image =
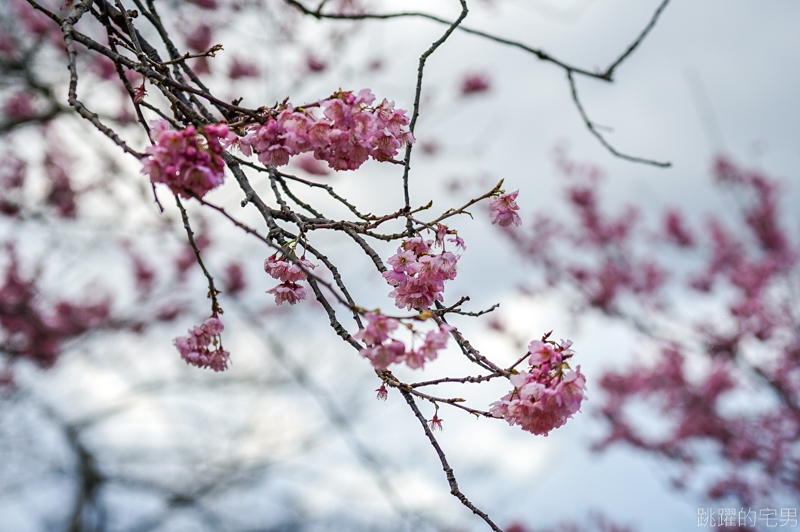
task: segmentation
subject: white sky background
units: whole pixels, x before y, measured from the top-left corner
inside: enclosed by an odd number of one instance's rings
[[[614,129],[605,138],[623,153],[673,162],[667,170],[616,159],[589,134],[573,104],[564,71],[523,52],[457,32],[429,59],[424,82],[425,105],[416,128],[419,142],[436,140],[443,148],[434,159],[416,150],[412,162],[412,201],[418,205],[434,199],[434,213],[469,199],[464,194],[453,197],[445,185],[454,178],[482,179],[487,190],[502,177],[506,191],[519,188],[523,218],[540,208],[554,213],[563,203],[551,153],[556,143],[567,142],[575,159],[595,162],[607,171],[603,195],[612,206],[630,202],[659,213],[663,204],[678,204],[698,223],[705,211],[723,212],[728,206],[710,193],[709,167],[713,153],[723,148],[738,161],[787,180],[786,208],[798,213],[800,148],[800,3],[788,0],[673,0],[643,44],[616,72],[614,84],[576,76],[581,99],[591,120]],[[575,339],[578,361],[587,375],[589,400],[581,414],[546,438],[535,437],[503,422],[477,421],[459,412],[441,408],[446,427],[440,438],[465,494],[503,526],[516,519],[536,527],[582,517],[593,508],[644,532],[669,532],[696,528],[697,502],[688,494],[670,491],[666,464],[617,449],[597,456],[586,449],[600,431],[590,414],[600,395],[595,381],[604,369],[625,362],[634,347],[623,333],[596,321],[577,329],[556,297],[523,302],[514,290],[515,283],[531,275],[488,222],[487,212],[474,208],[475,222],[465,218],[452,224],[466,240],[458,278],[446,287],[447,302],[468,294],[475,310],[500,302],[500,314],[526,342],[553,328],[555,336]],[[449,495],[442,471],[417,422],[396,393],[385,404],[372,400],[377,383],[366,364],[333,337],[323,313],[311,311],[275,325],[297,357],[313,361],[314,371],[344,408],[361,405],[359,436],[396,471],[395,483],[408,501],[465,530],[486,529]],[[564,1],[498,0],[489,5],[473,0],[465,25],[521,41],[578,67],[603,69],[629,45],[651,17],[659,1],[587,0]],[[294,87],[276,69],[267,87],[243,87],[244,105],[256,107],[290,96],[294,103],[314,101],[336,90],[368,88],[406,109],[411,109],[418,57],[445,30],[443,26],[423,20],[366,21],[328,72]],[[365,506],[379,512],[384,504],[334,433],[330,443],[293,462],[289,450],[274,475],[295,488],[316,478],[304,503],[308,512]],[[398,168],[369,162],[362,170],[330,179],[343,195],[374,212],[387,212],[402,207]],[[258,443],[309,421],[315,428],[322,415],[308,398],[276,408],[267,397],[247,397],[227,408],[261,414],[270,422],[235,452],[258,454]],[[366,261],[352,262],[352,245],[333,239],[324,250],[335,260],[352,265],[345,275],[358,302],[390,309],[389,291]],[[101,368],[94,377],[75,365],[54,371],[51,378],[70,383],[63,395],[83,409],[93,401],[110,401],[126,389]],[[197,438],[190,425],[167,433],[140,424],[172,418],[168,406],[146,403],[119,426],[155,445],[163,437]],[[266,371],[258,338],[231,331],[227,346],[233,355],[232,377]],[[515,356],[513,348],[481,325],[459,322],[483,353],[502,360]],[[458,1],[386,1],[381,11],[422,10],[451,18],[457,14]],[[458,86],[465,72],[488,72],[494,85],[491,94],[465,99],[458,98]],[[177,358],[169,343],[185,326],[172,324],[161,340],[147,340],[147,354]],[[256,506],[281,494],[281,484],[256,488],[245,497]],[[257,296],[272,285],[260,271],[262,249],[249,265]],[[506,392],[503,386],[470,395],[479,409]],[[430,377],[459,368],[452,351],[431,367]],[[241,196],[230,184],[215,196],[237,203]],[[364,62],[381,56],[384,69],[366,73]],[[17,516],[20,511],[0,504],[0,516]],[[236,28],[241,35],[259,31],[257,19],[251,28]],[[120,352],[136,361],[135,347],[124,347]],[[235,241],[229,247],[240,256],[248,252]],[[339,386],[341,376],[354,377],[356,384]],[[394,250],[390,245],[381,251],[386,259]],[[316,25],[321,30],[338,23],[324,22]],[[106,438],[121,434],[111,426]],[[217,411],[213,424],[226,417]],[[138,371],[150,366],[138,360]]]

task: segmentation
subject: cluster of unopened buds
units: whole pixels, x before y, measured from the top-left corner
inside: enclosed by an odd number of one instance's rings
[[[546,435],[552,430],[561,426],[579,410],[582,402],[585,398],[585,378],[580,372],[580,365],[572,372],[566,360],[572,357],[571,342],[562,340],[559,344],[545,338],[543,341],[532,341],[528,348],[530,369],[510,376],[510,382],[515,388],[499,401],[492,403],[490,412],[496,417],[505,419],[510,425],[519,425],[524,430],[537,435]]]
[[[390,271],[384,272],[383,276],[391,286],[396,287],[389,295],[395,298],[395,303],[398,308],[419,309],[425,310],[431,307],[435,301],[443,301],[444,282],[455,278],[457,274],[457,262],[461,256],[444,250],[445,236],[449,233],[446,226],[438,225],[435,240],[426,240],[419,236],[404,240],[395,254],[386,261],[394,268]],[[462,239],[457,236],[447,239],[463,249],[465,245]],[[443,250],[437,254],[432,251],[437,245]]]
[[[210,368],[218,372],[226,370],[230,354],[222,348],[220,333],[223,331],[224,327],[221,321],[214,316],[206,320],[200,328],[196,326],[189,330],[188,336],[174,338],[174,344],[180,353],[182,358],[189,364],[202,368]]]
[[[362,341],[368,346],[359,352],[372,363],[376,370],[384,370],[391,364],[405,363],[410,369],[422,369],[427,361],[431,361],[437,358],[439,350],[443,349],[446,345],[449,334],[454,328],[444,323],[440,324],[438,329],[427,332],[420,346],[415,349],[408,349],[402,341],[390,338],[389,333],[397,329],[402,324],[399,319],[385,316],[377,312],[367,314],[366,318],[368,322],[367,326],[354,335],[355,339]]]
[[[408,127],[410,121],[404,110],[394,109],[394,103],[384,99],[380,105],[372,107],[376,96],[368,89],[364,89],[355,94],[345,91],[336,92],[331,98],[319,101],[317,105],[323,110],[323,118],[313,115],[313,108],[295,108],[290,104],[274,116],[270,116],[263,124],[250,126],[243,137],[232,139],[228,145],[235,144],[242,153],[249,156],[254,150],[260,162],[266,165],[279,166],[287,164],[291,156],[311,151],[316,159],[324,161],[334,170],[356,170],[370,157],[379,161],[392,160],[403,145],[414,142],[414,138]]]
[[[288,260],[285,256],[277,257],[276,253],[265,259],[264,268],[267,273],[274,278],[283,282],[272,289],[265,292],[275,296],[275,301],[277,305],[287,302],[292,305],[296,304],[300,300],[304,300],[307,296],[307,290],[297,282],[306,280],[307,276],[303,268],[309,270],[316,267],[304,258],[300,258],[293,261]]]
[[[182,130],[172,129],[167,120],[152,121],[150,136],[154,143],[144,151],[150,156],[144,160],[143,173],[149,176],[152,183],[165,183],[175,193],[187,198],[202,197],[209,191],[222,184],[224,177],[224,162],[221,155],[224,150],[223,140],[236,135],[230,132],[226,124],[207,125],[199,128],[189,126]]]

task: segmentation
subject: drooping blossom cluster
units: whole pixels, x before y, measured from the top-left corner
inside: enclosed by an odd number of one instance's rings
[[[333,170],[356,170],[370,157],[379,161],[392,160],[404,144],[414,142],[414,137],[407,127],[410,121],[404,110],[394,109],[394,103],[384,99],[378,106],[371,107],[376,97],[369,89],[362,89],[357,95],[346,91],[337,92],[330,98],[318,102],[324,117],[318,118],[313,113],[313,109],[295,108],[290,104],[275,116],[270,116],[265,123],[251,127],[245,136],[232,141],[246,156],[255,151],[260,162],[266,165],[280,166],[288,163],[291,156],[311,152],[316,159],[327,162]]]
[[[361,350],[361,354],[371,362],[376,369],[384,370],[391,364],[405,363],[410,369],[422,369],[426,362],[436,359],[439,351],[445,347],[450,332],[455,329],[449,325],[442,323],[439,328],[427,332],[421,345],[416,349],[407,349],[405,344],[401,341],[390,338],[389,333],[400,327],[400,320],[377,313],[366,314],[367,326],[354,335],[355,339],[363,341],[368,347]]]
[[[419,309],[425,310],[432,306],[435,301],[443,301],[444,282],[455,278],[457,274],[457,262],[461,256],[444,250],[444,238],[448,231],[446,227],[440,225],[435,240],[426,240],[419,236],[404,240],[396,253],[386,261],[394,268],[382,274],[388,283],[396,288],[389,295],[395,298],[395,303],[398,308]],[[462,239],[457,236],[448,240],[463,248],[465,247]],[[438,246],[442,248],[441,253],[434,253],[433,248]]]
[[[174,344],[180,353],[182,358],[189,364],[202,368],[210,368],[217,372],[224,371],[227,367],[230,354],[222,348],[220,334],[224,328],[222,323],[217,317],[211,317],[206,320],[200,328],[196,326],[189,330],[188,336],[174,338]]]
[[[275,296],[275,301],[278,306],[287,301],[291,305],[295,304],[300,300],[306,299],[307,295],[306,289],[297,282],[307,280],[306,273],[301,269],[300,265],[307,269],[312,269],[316,267],[304,258],[296,259],[296,262],[290,261],[284,256],[278,258],[276,253],[265,259],[264,268],[270,276],[283,282],[272,289],[265,292]]]
[[[546,340],[531,342],[528,348],[530,369],[513,375],[509,379],[514,389],[500,400],[492,404],[490,411],[495,417],[503,418],[511,425],[519,425],[524,430],[537,435],[546,435],[552,430],[565,424],[568,419],[579,410],[582,402],[585,398],[585,378],[580,372],[580,365],[572,372],[565,360],[573,355],[570,341],[553,342]]]
[[[152,122],[151,137],[154,143],[145,150],[149,156],[144,162],[143,173],[149,176],[152,183],[166,183],[173,192],[185,198],[202,197],[211,190],[222,184],[224,177],[224,162],[221,155],[224,150],[222,141],[231,135],[226,124],[207,125],[198,129],[191,125],[182,130],[172,129],[166,119]]]
[[[518,190],[513,192],[501,194],[490,203],[490,216],[493,224],[498,224],[502,227],[507,227],[511,225],[521,226],[521,219],[518,213],[519,207],[516,203],[515,200],[519,192]]]

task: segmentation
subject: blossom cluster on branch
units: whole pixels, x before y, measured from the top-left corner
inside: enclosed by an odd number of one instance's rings
[[[264,268],[267,273],[274,278],[283,282],[275,287],[267,291],[267,293],[274,295],[276,304],[280,305],[287,301],[291,306],[306,298],[307,292],[303,286],[298,284],[299,281],[305,281],[307,277],[301,266],[307,270],[313,269],[315,266],[304,258],[295,259],[294,261],[290,261],[284,255],[277,259],[277,254],[273,254],[264,261]]]
[[[256,152],[259,161],[266,165],[279,166],[287,164],[292,156],[311,151],[317,160],[326,161],[333,170],[356,170],[370,157],[378,161],[388,161],[393,159],[403,145],[413,143],[415,138],[407,128],[410,122],[404,110],[394,108],[394,102],[389,102],[385,99],[377,106],[371,107],[376,98],[370,89],[363,89],[356,94],[346,91],[339,91],[330,98],[319,101],[316,105],[323,109],[323,117],[315,117],[312,106],[295,108],[290,104],[274,117],[271,111],[265,123],[248,127],[245,135],[230,142],[235,145],[246,155]]]
[[[189,364],[202,368],[210,368],[217,372],[224,371],[227,367],[230,355],[227,351],[222,348],[220,335],[224,328],[222,322],[216,317],[210,317],[200,327],[196,326],[189,330],[189,335],[175,338],[174,344],[180,353],[182,358]]]
[[[205,194],[223,183],[225,166],[221,154],[225,150],[221,142],[231,135],[226,124],[207,125],[197,128],[191,125],[181,130],[172,129],[167,120],[159,120],[152,123],[151,138],[154,143],[145,150],[148,155],[143,164],[143,173],[149,175],[152,183],[166,183],[173,192],[185,198],[197,197],[202,198]]]
[[[520,226],[522,222],[518,213],[519,207],[516,203],[516,199],[519,191],[501,194],[490,203],[490,215],[492,220],[492,224],[497,224],[501,227],[507,227],[511,225]]]
[[[580,373],[580,365],[574,371],[570,370],[567,360],[574,354],[570,348],[572,341],[562,341],[558,343],[545,339],[544,341],[532,341],[528,347],[530,369],[513,375],[508,379],[515,388],[500,400],[491,405],[491,413],[497,417],[502,417],[511,425],[518,425],[524,430],[537,435],[546,435],[552,430],[564,425],[569,418],[579,410],[582,402],[585,398],[586,378]]]
[[[447,230],[446,226],[440,226],[435,240],[426,240],[422,237],[418,236],[404,240],[395,255],[387,259],[393,270],[384,272],[383,276],[389,284],[396,288],[389,295],[395,298],[395,303],[398,308],[417,308],[425,310],[431,307],[434,303],[443,301],[444,282],[455,278],[457,274],[457,262],[461,257],[443,249]],[[457,242],[457,246],[464,247],[463,241],[458,236],[450,241]],[[442,251],[438,253],[433,252],[434,247],[441,247]]]
[[[362,349],[360,353],[371,362],[376,370],[385,370],[390,364],[405,363],[410,369],[422,369],[427,361],[431,361],[437,358],[439,350],[443,349],[446,345],[449,334],[454,328],[444,323],[440,324],[437,330],[427,331],[421,346],[416,349],[407,349],[405,344],[401,341],[390,338],[389,333],[399,327],[401,323],[399,319],[387,317],[377,312],[366,314],[368,325],[353,336],[355,339],[363,341],[367,345],[367,349]],[[413,327],[408,327],[415,333]]]

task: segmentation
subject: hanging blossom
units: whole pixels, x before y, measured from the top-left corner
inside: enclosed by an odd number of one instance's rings
[[[189,330],[188,336],[174,338],[174,343],[184,360],[189,364],[202,368],[210,368],[217,372],[224,371],[227,367],[230,355],[227,351],[222,348],[220,333],[223,331],[224,327],[221,321],[214,316],[206,320],[200,328],[196,326]]]
[[[518,213],[516,212],[519,208],[515,201],[519,192],[518,190],[513,192],[501,194],[490,203],[490,215],[493,225],[498,224],[502,227],[507,227],[511,225],[521,226],[521,219]]]
[[[444,282],[455,278],[457,274],[457,262],[461,256],[444,250],[445,235],[456,233],[441,225],[437,227],[435,240],[426,240],[418,236],[403,241],[396,254],[387,260],[393,269],[383,273],[383,277],[395,288],[389,295],[395,298],[395,303],[398,308],[419,309],[426,310],[437,301],[443,301]],[[463,240],[456,235],[451,241],[459,247],[465,248]],[[431,250],[437,246],[442,248],[441,253],[435,253]]]
[[[524,430],[537,435],[546,435],[552,430],[561,426],[578,411],[585,396],[585,377],[581,374],[579,365],[575,371],[570,370],[566,360],[572,356],[571,341],[562,341],[558,344],[551,341],[532,341],[528,348],[530,369],[513,375],[509,379],[514,389],[499,401],[492,403],[490,411],[495,417],[503,418],[511,425],[519,425]]]
[[[432,419],[427,423],[431,431],[443,431],[442,423],[442,419],[438,417],[438,410],[436,411]]]
[[[411,121],[404,110],[394,108],[394,103],[384,99],[378,106],[372,106],[376,98],[370,89],[364,89],[355,94],[345,91],[336,92],[331,98],[317,102],[324,116],[318,117],[313,114],[313,109],[295,108],[290,104],[275,116],[270,116],[265,123],[250,127],[243,137],[230,139],[227,145],[235,145],[248,157],[254,150],[260,162],[266,165],[279,166],[287,164],[292,156],[310,151],[317,160],[326,161],[333,170],[356,170],[370,157],[379,161],[392,160],[403,145],[413,143],[415,139],[408,128]]]
[[[224,123],[197,128],[190,126],[182,130],[173,130],[167,120],[159,120],[151,123],[150,136],[154,143],[144,151],[150,156],[145,160],[142,172],[150,177],[151,183],[166,183],[172,191],[186,198],[196,197],[201,198],[209,191],[222,184],[224,179],[224,162],[221,155],[224,150],[223,139],[228,143],[230,137],[235,137]]]
[[[377,313],[366,314],[367,326],[354,335],[354,339],[362,341],[368,346],[359,352],[372,363],[376,370],[385,370],[391,364],[405,363],[410,369],[422,369],[426,362],[436,359],[439,351],[445,347],[450,333],[455,328],[443,323],[435,330],[428,331],[421,345],[416,349],[407,349],[405,344],[398,340],[390,338],[389,333],[397,329],[400,324],[400,320]],[[379,388],[379,399],[381,393]]]
[[[301,269],[300,265],[307,269],[312,269],[316,267],[304,258],[297,259],[297,262],[289,261],[285,256],[277,257],[276,253],[265,260],[264,267],[265,271],[271,276],[283,283],[265,292],[275,296],[275,301],[278,306],[287,301],[290,305],[295,305],[298,301],[306,299],[307,295],[306,289],[297,282],[307,280],[306,273]]]

